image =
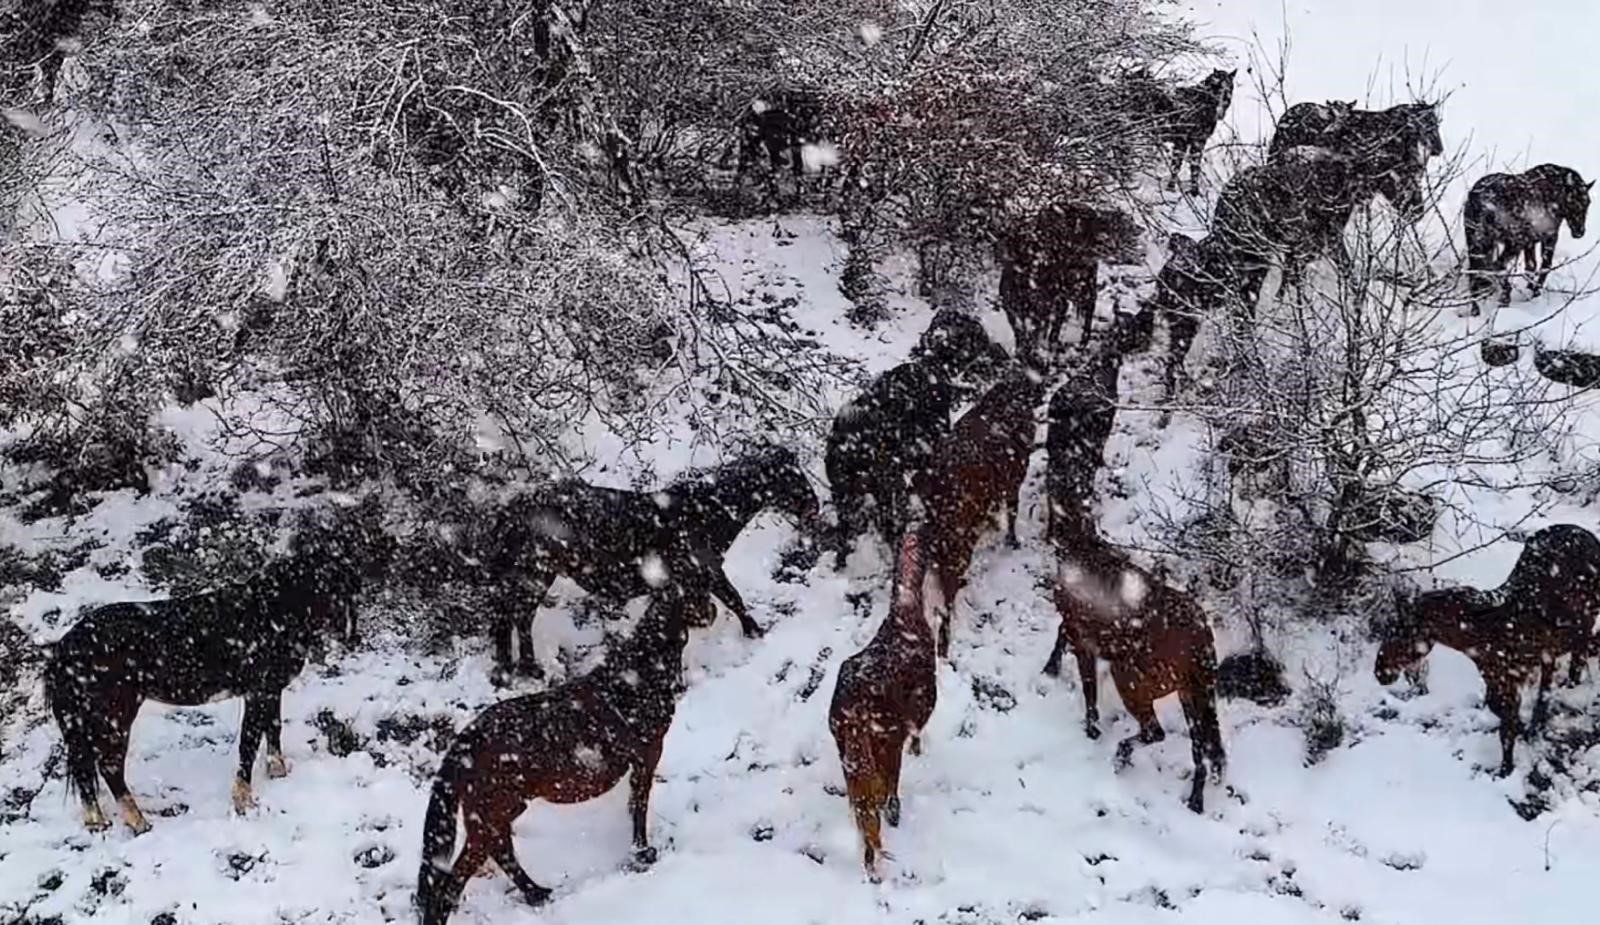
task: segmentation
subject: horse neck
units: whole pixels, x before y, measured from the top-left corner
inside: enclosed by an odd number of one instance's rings
[[[1492,634],[1492,625],[1502,620],[1494,601],[1475,589],[1462,589],[1460,594],[1441,602],[1424,615],[1422,622],[1423,634],[1433,642],[1464,652],[1483,645]]]
[[[664,630],[664,620],[648,612],[629,639],[613,650],[613,656],[607,659],[601,686],[608,704],[630,722],[638,720],[649,724],[670,716],[674,708],[682,675],[682,658],[687,639],[685,634],[674,634]]]
[[[687,505],[702,514],[701,520],[694,525],[701,533],[699,537],[718,549],[727,549],[752,517],[766,506],[768,500],[751,484],[765,475],[760,467],[741,467],[738,471],[720,470],[710,484],[697,484],[685,489]]]

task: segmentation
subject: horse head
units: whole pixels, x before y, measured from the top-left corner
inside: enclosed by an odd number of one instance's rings
[[[818,515],[821,506],[818,498],[793,451],[787,447],[775,446],[755,454],[757,490],[766,507],[778,509],[792,516],[803,526],[810,526]]]
[[[1402,671],[1417,663],[1431,650],[1432,641],[1423,634],[1422,598],[1414,591],[1397,587],[1393,593],[1393,615],[1378,625],[1377,634],[1381,642],[1373,673],[1380,684],[1387,685],[1395,682]]]
[[[1218,119],[1224,117],[1231,102],[1236,80],[1237,69],[1228,70],[1216,69],[1206,78],[1205,84],[1216,101],[1216,114]]]
[[[918,343],[916,351],[926,356],[935,372],[947,378],[971,377],[981,382],[995,377],[1008,361],[1008,356],[998,344],[994,343],[980,322],[970,314],[953,309],[944,308],[937,311]]]
[[[1591,192],[1595,181],[1586,181],[1574,170],[1571,175],[1571,181],[1568,186],[1568,193],[1563,204],[1564,218],[1574,239],[1583,238],[1586,232],[1586,220],[1591,202]]]

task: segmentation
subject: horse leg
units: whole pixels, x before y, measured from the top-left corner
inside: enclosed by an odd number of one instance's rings
[[[877,867],[877,860],[882,853],[881,816],[885,800],[883,794],[886,788],[878,776],[880,769],[872,767],[846,771],[847,797],[863,842],[863,865],[870,880],[877,882],[880,878]]]
[[[1492,680],[1486,678],[1486,704],[1491,712],[1500,720],[1499,738],[1502,750],[1502,762],[1496,774],[1500,777],[1509,776],[1514,768],[1514,748],[1518,736],[1520,716],[1519,678],[1498,676]]]
[[[1166,186],[1166,190],[1178,190],[1182,164],[1185,156],[1185,145],[1181,139],[1173,139],[1169,161],[1170,171]]]
[[[892,827],[898,827],[900,820],[901,805],[899,793],[900,776],[903,758],[903,745],[895,741],[891,747],[886,747],[882,759],[887,786],[887,797],[884,804],[883,819]],[[918,741],[914,734],[911,741]]]
[[[1085,708],[1084,725],[1085,735],[1091,740],[1096,740],[1102,735],[1099,727],[1097,661],[1095,656],[1080,645],[1074,647],[1074,653],[1079,671],[1081,690]]]
[[[246,694],[245,698],[244,711],[239,739],[239,762],[232,790],[232,799],[235,812],[242,815],[256,806],[252,790],[253,769],[260,743],[276,715],[270,709],[266,698],[258,694]]]
[[[125,822],[136,836],[149,831],[150,826],[127,785],[125,778],[125,766],[132,724],[137,713],[139,702],[137,698],[122,697],[108,705],[96,750],[99,760],[99,770],[122,813]]]
[[[1054,677],[1059,677],[1062,656],[1071,641],[1067,618],[1063,615],[1059,626],[1056,640],[1048,658],[1042,670],[1043,674]]]
[[[1190,732],[1192,756],[1194,766],[1191,791],[1186,803],[1187,807],[1196,814],[1204,813],[1204,785],[1207,775],[1207,760],[1209,748],[1209,733],[1206,720],[1194,694],[1186,690],[1180,690],[1180,700]]]
[[[1015,494],[1008,492],[1002,500],[1001,515],[1006,524],[1005,537],[1007,545],[1013,550],[1020,546],[1016,531],[1016,523],[1019,512],[1018,500]]]
[[[529,905],[536,907],[543,905],[550,897],[552,890],[535,882],[520,864],[515,853],[509,827],[489,845],[488,852],[489,856],[511,879]]]
[[[1554,252],[1556,240],[1555,236],[1546,236],[1538,242],[1541,253],[1539,268],[1532,284],[1531,293],[1536,296],[1540,294],[1552,269]],[[1530,245],[1530,269],[1532,248]]]
[[[659,762],[663,746],[663,738],[657,738],[642,749],[631,768],[629,805],[633,834],[634,859],[637,864],[648,866],[657,860],[657,851],[648,844],[647,821],[649,799],[655,770]]]
[[[1155,744],[1164,740],[1165,734],[1157,717],[1153,701],[1140,695],[1134,686],[1128,672],[1120,670],[1113,664],[1113,674],[1118,683],[1118,689],[1125,706],[1139,725],[1139,732],[1120,741],[1117,748],[1114,763],[1117,770],[1123,770],[1131,764],[1132,752],[1137,745]]]
[[[281,741],[282,722],[281,691],[262,697],[266,702],[264,710],[267,715],[265,733],[267,748],[266,770],[269,778],[280,779],[288,775],[289,764],[284,756]]]
[[[1524,737],[1530,739],[1544,730],[1548,720],[1548,698],[1554,674],[1554,656],[1546,655],[1541,658],[1539,682],[1529,723],[1523,731]]]
[[[1196,142],[1190,141],[1187,155],[1190,166],[1190,176],[1189,193],[1197,198],[1200,194],[1200,177],[1204,147],[1204,141]]]
[[[747,638],[759,638],[764,635],[764,630],[752,617],[747,606],[737,590],[728,579],[721,563],[717,561],[709,570],[709,593],[723,602],[735,615],[739,622],[743,635]]]
[[[1169,341],[1163,376],[1163,402],[1170,402],[1175,395],[1178,376],[1182,369],[1188,353],[1197,334],[1200,323],[1198,315],[1188,311],[1168,313],[1168,323]]]
[[[1517,253],[1507,246],[1499,256],[1496,263],[1500,281],[1501,294],[1498,303],[1500,307],[1510,306],[1512,292],[1512,283],[1510,275],[1510,266],[1516,259]]]

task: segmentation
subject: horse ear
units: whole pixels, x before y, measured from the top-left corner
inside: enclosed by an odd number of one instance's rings
[[[1595,181],[1589,181],[1585,186],[1586,191],[1588,190],[1592,190],[1595,184]]]

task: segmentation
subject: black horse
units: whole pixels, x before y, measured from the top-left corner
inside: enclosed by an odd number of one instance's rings
[[[1054,392],[1048,405],[1046,491],[1046,538],[1054,545],[1095,528],[1091,508],[1095,496],[1094,479],[1104,460],[1104,450],[1112,432],[1118,401],[1118,382],[1123,356],[1139,347],[1144,333],[1139,317],[1119,314],[1107,335],[1088,356],[1087,362]]]
[[[1242,299],[1245,312],[1251,316],[1262,284],[1274,261],[1283,260],[1283,287],[1298,286],[1306,264],[1320,256],[1329,255],[1347,278],[1353,275],[1353,265],[1342,235],[1355,208],[1381,193],[1408,222],[1420,219],[1425,208],[1421,167],[1400,165],[1380,170],[1367,163],[1322,148],[1289,148],[1264,165],[1246,168],[1231,178],[1222,191],[1213,218],[1211,239],[1220,250],[1219,265],[1227,266],[1230,284]]]
[[[99,806],[97,776],[103,776],[129,827],[139,834],[150,828],[127,786],[124,771],[130,731],[141,704],[147,700],[176,705],[198,705],[242,695],[245,702],[233,796],[234,809],[242,814],[253,805],[252,771],[262,737],[268,744],[268,776],[281,777],[287,773],[280,737],[282,691],[303,668],[308,653],[324,634],[345,628],[353,618],[354,600],[364,581],[382,572],[383,549],[359,542],[351,532],[297,538],[291,555],[242,584],[186,598],[106,605],[90,611],[56,644],[45,677],[48,699],[66,744],[68,785],[81,801],[86,827],[96,831],[109,825]]]
[[[1443,154],[1437,103],[1408,103],[1377,111],[1356,109],[1352,103],[1331,102],[1324,104],[1303,103],[1290,107],[1279,121],[1269,147],[1269,159],[1299,147],[1309,146],[1326,148],[1357,159],[1379,170],[1387,170],[1406,165],[1423,168],[1429,158]]]
[[[1037,365],[1042,361],[1041,350],[1054,351],[1058,343],[1067,316],[1075,311],[1081,322],[1080,342],[1088,342],[1099,295],[1098,273],[1101,262],[1130,262],[1140,259],[1140,229],[1130,217],[1119,210],[1069,202],[1052,203],[1009,231],[1001,240],[997,249],[1001,268],[999,302],[1015,334],[1019,357]]]
[[[587,591],[615,605],[641,595],[681,573],[693,573],[708,586],[703,589],[734,611],[747,638],[763,632],[723,570],[723,557],[751,519],[762,510],[777,509],[794,516],[808,529],[818,510],[818,499],[790,449],[770,446],[724,465],[686,473],[656,492],[638,492],[598,487],[572,479],[510,502],[495,520],[485,564],[496,592],[498,609],[494,631],[497,663],[504,669],[518,668],[535,676],[541,674],[529,642],[534,616],[554,578],[565,575]],[[512,642],[520,635],[520,658],[513,659]]]
[[[1216,69],[1197,84],[1168,89],[1144,71],[1131,79],[1130,95],[1135,113],[1147,122],[1159,144],[1171,146],[1171,172],[1167,182],[1168,189],[1176,189],[1181,168],[1186,159],[1190,165],[1189,193],[1199,194],[1199,176],[1204,148],[1230,105],[1237,71]]]
[[[778,92],[769,98],[753,101],[740,118],[737,125],[738,160],[735,177],[742,177],[751,166],[759,161],[764,150],[774,173],[781,168],[784,158],[788,157],[793,174],[797,177],[803,172],[803,150],[806,144],[816,142],[820,136],[823,109],[821,96],[813,91],[791,89]]]
[[[566,805],[591,800],[609,791],[627,774],[630,778],[629,806],[636,862],[649,865],[657,854],[648,842],[647,815],[655,771],[684,686],[681,661],[691,627],[708,627],[716,614],[709,598],[670,584],[655,593],[634,634],[607,653],[604,662],[587,674],[549,690],[506,700],[485,709],[453,742],[434,780],[425,817],[421,863],[415,900],[423,925],[445,925],[467,882],[489,861],[495,862],[533,906],[543,904],[552,892],[532,879],[518,861],[511,826],[536,798]],[[465,841],[456,853],[457,817],[464,825]]]
[[[838,520],[834,564],[841,570],[858,536],[864,531],[869,511],[880,536],[889,549],[895,550],[912,508],[914,489],[928,469],[932,449],[950,429],[950,414],[958,392],[958,379],[969,377],[985,381],[1006,365],[1007,357],[972,316],[948,309],[937,312],[910,359],[882,374],[837,413],[827,442],[825,464]]]
[[[1510,304],[1511,280],[1506,273],[1511,263],[1521,256],[1526,270],[1534,275],[1530,285],[1530,295],[1538,296],[1551,269],[1561,223],[1566,222],[1574,240],[1584,237],[1593,181],[1585,182],[1577,170],[1553,164],[1541,164],[1521,174],[1492,173],[1479,179],[1470,189],[1465,210],[1465,227],[1474,315],[1479,314],[1478,299],[1492,284],[1491,276],[1501,275],[1500,306]],[[1535,248],[1542,250],[1542,262],[1536,262]]]
[[[1168,259],[1157,276],[1154,295],[1143,304],[1135,318],[1142,340],[1137,349],[1148,349],[1157,317],[1164,319],[1168,332],[1168,342],[1163,377],[1163,401],[1169,401],[1176,392],[1177,380],[1203,318],[1211,314],[1228,294],[1229,271],[1222,261],[1221,250],[1210,236],[1198,240],[1176,231],[1168,239]]]

